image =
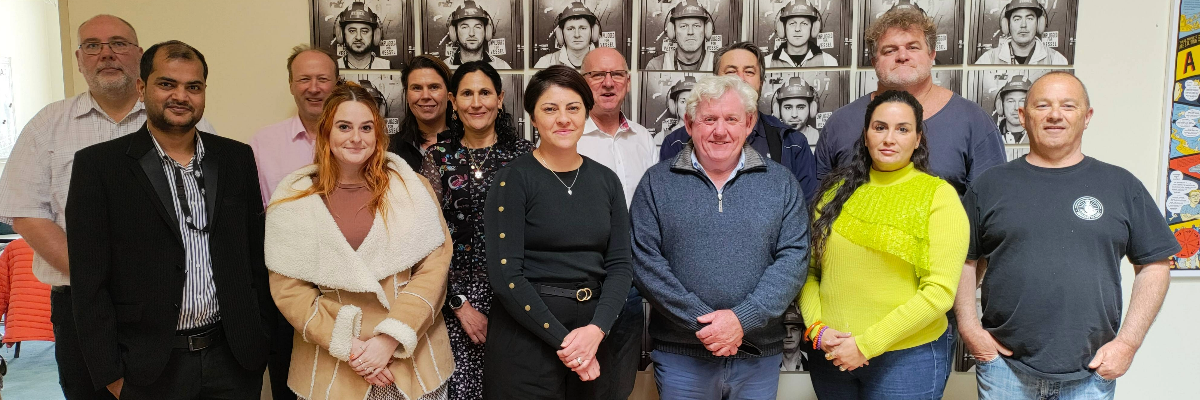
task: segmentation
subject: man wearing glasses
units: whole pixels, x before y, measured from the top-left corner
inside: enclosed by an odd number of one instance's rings
[[[627,206],[644,172],[658,161],[651,134],[646,128],[627,118],[621,111],[624,100],[629,91],[629,74],[626,61],[619,52],[611,48],[600,47],[593,50],[583,59],[582,70],[593,94],[595,104],[585,125],[584,132],[578,143],[577,151],[614,171],[619,178],[624,190]],[[605,340],[618,345],[606,347],[611,352],[608,356],[611,361],[598,379],[609,380],[613,384],[597,385],[616,391],[597,398],[628,398],[633,390],[638,364],[644,320],[642,299],[635,289],[631,289],[627,302]]]
[[[97,15],[80,24],[77,32],[80,45],[75,53],[78,67],[90,88],[87,92],[48,105],[32,118],[22,130],[0,179],[0,222],[11,224],[35,251],[33,270],[38,280],[51,286],[51,318],[56,339],[55,354],[61,385],[66,399],[113,399],[106,389],[94,389],[84,361],[72,310],[65,214],[72,164],[75,152],[85,147],[129,134],[139,129],[146,122],[146,112],[136,86],[142,53],[135,30],[127,21],[111,15]],[[202,131],[213,132],[212,126],[202,119],[199,126]]]

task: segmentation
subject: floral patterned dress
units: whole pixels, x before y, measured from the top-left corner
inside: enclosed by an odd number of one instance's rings
[[[464,147],[458,138],[441,141],[429,147],[422,164],[421,172],[430,182],[440,199],[444,217],[453,240],[454,251],[450,267],[447,296],[464,295],[471,306],[486,316],[489,312],[492,294],[487,275],[483,213],[487,192],[497,171],[519,156],[532,151],[534,144],[523,139],[502,137],[493,145],[487,148],[471,149]],[[456,368],[449,383],[449,400],[483,399],[483,364],[484,346],[473,343],[454,313],[447,311],[444,315],[455,360]],[[478,163],[478,175],[471,166]]]

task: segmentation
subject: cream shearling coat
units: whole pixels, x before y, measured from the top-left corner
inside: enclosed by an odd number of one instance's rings
[[[296,328],[287,385],[298,395],[308,400],[343,399],[365,399],[371,386],[348,365],[352,337],[365,340],[382,333],[400,341],[389,368],[404,399],[415,400],[438,389],[452,376],[454,364],[442,312],[453,245],[430,184],[397,156],[388,153],[389,163],[400,175],[390,179],[387,203],[389,207],[387,225],[378,213],[369,232],[357,251],[350,247],[318,194],[274,205],[267,209],[265,251],[272,295],[283,316]],[[311,187],[316,165],[310,165],[286,176],[275,192],[271,202],[293,195]]]

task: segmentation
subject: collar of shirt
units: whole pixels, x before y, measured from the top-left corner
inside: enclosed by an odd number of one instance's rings
[[[565,65],[575,67],[574,63],[571,63],[568,55],[568,50],[564,46],[559,52],[557,56],[558,60],[561,65]],[[590,44],[587,52],[590,52],[596,48],[594,44]]]
[[[588,117],[585,123],[583,134],[586,135],[592,135],[609,136],[608,134],[599,128],[592,117]],[[628,120],[623,113],[619,113],[620,124],[617,131],[613,136],[618,136],[624,133],[634,133],[631,128]]]
[[[80,102],[76,102],[70,111],[72,118],[79,118],[84,116],[93,111],[111,120],[107,113],[99,106],[89,91],[83,96]],[[129,119],[145,109],[144,103],[139,99],[126,115],[124,119]],[[123,121],[112,121],[115,123],[119,123]]]
[[[743,151],[740,156],[739,161],[737,165],[728,178],[722,185],[721,187],[717,187],[718,194],[722,193],[724,186],[728,184],[745,166],[746,158],[745,151]],[[707,173],[697,159],[695,150],[690,154],[693,167],[702,173],[707,177]]]
[[[289,128],[289,132],[295,132],[289,137],[292,142],[303,140],[312,144],[314,141],[309,139],[306,128],[298,115],[293,117]]]
[[[189,164],[197,167],[203,159],[205,153],[202,141],[199,134],[198,129],[195,138],[195,152],[193,158]],[[160,158],[173,161],[180,168],[186,167],[167,155],[155,137],[151,134],[152,141]]]

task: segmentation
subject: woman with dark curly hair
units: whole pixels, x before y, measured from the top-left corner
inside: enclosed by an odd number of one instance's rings
[[[946,361],[953,345],[946,315],[953,303],[969,241],[967,217],[954,187],[930,173],[929,150],[923,125],[921,104],[908,92],[889,90],[876,95],[867,107],[863,132],[855,144],[853,160],[824,179],[812,207],[811,252],[809,273],[798,300],[814,351],[809,355],[814,390],[820,399],[940,399],[951,368]]]
[[[482,399],[483,349],[487,339],[488,317],[493,292],[488,285],[483,222],[484,203],[495,172],[519,156],[531,152],[533,144],[519,137],[511,114],[502,108],[504,96],[499,73],[485,61],[467,62],[458,67],[448,84],[453,111],[448,138],[429,147],[422,164],[422,173],[429,181],[440,198],[442,210],[454,242],[454,254],[451,262],[446,300],[443,310],[457,367],[451,379],[449,399]]]

